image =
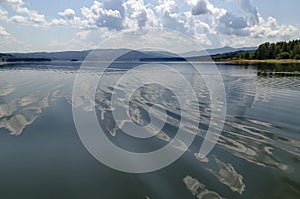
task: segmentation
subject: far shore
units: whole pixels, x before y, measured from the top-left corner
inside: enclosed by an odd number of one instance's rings
[[[271,63],[269,64],[276,63],[281,64],[288,63],[286,64],[293,63],[300,63],[300,60],[292,59],[273,59],[259,60],[255,59],[251,60],[247,59],[221,59],[223,60],[219,60],[217,61],[226,62],[230,62],[243,64],[247,64],[264,63]]]

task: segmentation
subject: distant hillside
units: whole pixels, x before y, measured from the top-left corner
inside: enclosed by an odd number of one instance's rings
[[[11,57],[13,58],[9,58],[4,61],[9,62],[40,62],[51,61],[51,59],[43,58],[17,58]]]
[[[1,53],[0,54],[0,61],[6,61],[6,59],[11,58],[12,58],[12,55],[11,54]]]
[[[201,51],[191,51],[186,53],[180,54],[184,57],[194,57],[210,55],[210,56],[213,55],[229,53],[241,51],[254,51],[258,48],[256,47],[248,47],[238,48],[234,48],[227,46],[225,46],[225,47],[213,49],[209,49]]]
[[[101,60],[105,61],[114,59],[118,55],[123,55],[119,60],[121,61],[132,60],[136,60],[156,58],[158,59],[163,58],[171,58],[178,57],[178,55],[172,53],[161,51],[134,51],[127,49],[98,49],[93,51],[92,55],[90,55],[90,59]],[[73,60],[83,61],[93,50],[86,50],[84,51],[75,51],[53,52],[43,52],[21,53],[11,53],[7,54],[3,53],[0,53],[0,58],[8,55],[11,57],[21,59],[27,58],[36,59],[50,59],[54,61],[68,61]],[[180,56],[185,57],[197,57],[207,55],[211,55],[222,54],[232,52],[251,50],[256,50],[256,47],[242,48],[234,48],[226,46],[222,48],[210,49],[203,51],[193,51],[181,54]]]
[[[50,59],[54,61],[59,61],[57,60],[66,61],[74,60],[83,61],[89,54],[89,60],[94,60],[109,61],[114,59],[120,55],[122,56],[117,59],[119,61],[136,61],[145,58],[155,58],[168,57],[172,57],[177,56],[171,53],[159,51],[138,51],[126,49],[95,49],[97,50],[76,51],[54,52],[45,52],[23,53],[11,53],[12,56],[18,58],[37,58]]]
[[[11,53],[12,56],[19,58],[39,58],[55,60],[72,60],[70,59],[84,60],[86,56],[90,53],[90,50],[85,50],[87,51],[75,51],[57,52],[42,52],[24,53]]]
[[[9,54],[4,53],[0,53],[0,61],[5,62],[36,62],[51,61],[51,59],[45,58],[40,58],[24,57],[19,57]]]

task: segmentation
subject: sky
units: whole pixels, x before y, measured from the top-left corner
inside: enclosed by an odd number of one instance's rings
[[[177,31],[196,41],[204,48],[216,48],[225,46],[240,47],[256,46],[264,42],[275,42],[284,40],[299,39],[300,27],[300,14],[298,10],[300,6],[300,1],[296,0],[100,0],[96,1],[88,0],[0,0],[0,52],[27,52],[50,51],[80,50],[97,48],[98,44],[115,34],[128,31],[145,31],[153,28],[166,29]]]

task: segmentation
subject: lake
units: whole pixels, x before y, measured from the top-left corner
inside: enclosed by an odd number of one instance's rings
[[[162,169],[148,173],[134,174],[118,171],[101,163],[92,156],[81,142],[73,120],[72,107],[80,103],[72,98],[73,84],[81,62],[46,62],[44,63],[12,63],[0,65],[0,196],[7,199],[12,198],[130,198],[255,198],[300,198],[300,76],[294,71],[300,71],[300,66],[292,65],[255,66],[251,65],[244,66],[218,62],[217,66],[222,76],[226,94],[226,104],[227,112],[223,130],[216,145],[206,158],[198,158],[197,154],[203,140],[203,132],[207,131],[211,110],[209,93],[201,76],[183,63],[167,63],[182,72],[189,81],[194,83],[198,101],[190,101],[191,105],[200,108],[200,123],[189,128],[199,130],[192,145],[177,161]],[[145,152],[161,148],[173,139],[178,128],[177,121],[181,119],[179,104],[171,91],[165,90],[158,85],[146,85],[135,92],[132,98],[131,111],[132,120],[142,126],[150,122],[148,113],[150,104],[159,103],[165,105],[168,121],[159,134],[139,142],[121,131],[113,120],[111,114],[112,109],[109,104],[113,90],[113,84],[134,64],[126,63],[118,63],[105,74],[104,82],[97,91],[95,99],[89,99],[90,104],[86,104],[85,111],[89,112],[95,108],[99,122],[110,141],[128,151]],[[182,91],[182,97],[189,98],[180,82],[170,74],[161,77],[171,81],[176,89]],[[92,69],[84,71],[87,76],[95,76],[100,75]],[[150,68],[145,74],[154,75],[160,68]],[[179,150],[184,149],[184,143],[178,142],[175,148]],[[117,88],[119,92],[126,92],[126,86]],[[209,67],[211,63],[198,63]],[[162,110],[156,110],[158,114]]]

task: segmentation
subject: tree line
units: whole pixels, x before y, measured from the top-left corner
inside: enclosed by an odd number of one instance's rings
[[[256,51],[252,52],[244,52],[239,54],[237,58],[244,59],[258,59],[262,60],[267,59],[300,59],[300,40],[293,40],[288,42],[284,41],[275,43],[271,43],[267,42],[260,45]]]

